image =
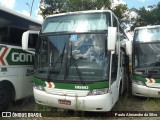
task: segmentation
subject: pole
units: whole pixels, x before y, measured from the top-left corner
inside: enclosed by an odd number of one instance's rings
[[[33,4],[34,2],[34,0],[32,0],[32,4],[30,10],[30,17],[31,17]]]

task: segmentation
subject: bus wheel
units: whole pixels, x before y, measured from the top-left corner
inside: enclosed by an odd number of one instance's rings
[[[7,109],[10,101],[10,94],[9,89],[5,89],[4,87],[0,86],[0,111],[5,110]]]

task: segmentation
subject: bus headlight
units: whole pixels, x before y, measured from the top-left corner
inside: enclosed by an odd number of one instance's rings
[[[90,91],[88,95],[100,95],[105,94],[109,92],[109,88],[105,88],[101,89],[95,89]]]
[[[44,91],[44,87],[41,85],[34,84],[33,86],[34,88],[39,90]]]
[[[136,84],[144,86],[146,86],[145,82],[143,81],[136,80],[132,80],[133,83]]]

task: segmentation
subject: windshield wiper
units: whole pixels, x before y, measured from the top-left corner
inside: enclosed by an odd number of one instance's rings
[[[69,64],[66,68],[66,70],[65,74],[64,79],[66,79],[69,73],[69,69],[73,64],[77,72],[79,77],[82,84],[85,84],[84,80],[83,80],[81,72],[78,67],[77,62],[77,61],[74,57],[72,53],[72,42],[71,45],[71,49],[70,56],[70,60]]]
[[[66,42],[65,44],[62,52],[57,59],[54,64],[53,67],[52,71],[53,71],[57,64],[58,63],[62,63],[61,64],[60,70],[61,69],[63,60],[64,53],[66,45]],[[60,61],[61,62],[59,62],[59,61]]]

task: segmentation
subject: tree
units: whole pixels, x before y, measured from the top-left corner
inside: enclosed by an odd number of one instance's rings
[[[125,21],[125,19],[129,18],[128,17],[127,13],[126,15],[128,8],[126,4],[120,4],[116,6],[111,10],[114,12],[114,13],[118,18],[120,22]]]
[[[67,6],[68,6],[68,10],[66,11],[70,12],[77,11],[88,10],[95,9],[95,2],[94,2],[90,0],[69,0]]]
[[[100,9],[103,8],[101,7],[106,8],[110,9],[111,4],[110,0],[69,0],[68,2],[68,6],[69,10],[67,11],[76,11],[91,10]]]
[[[111,6],[112,2],[111,1],[113,0],[95,0],[96,8],[97,9],[106,8],[107,9],[111,9]]]
[[[135,27],[143,26],[152,25],[156,25],[160,24],[160,1],[158,4],[153,6],[149,6],[148,9],[147,9],[143,7],[138,10],[138,14],[139,16],[136,20],[132,27],[132,31]]]
[[[40,3],[40,7],[39,5],[40,11],[39,9],[39,14],[43,16],[44,19],[46,16],[54,14],[59,13],[65,12],[65,5],[67,4],[67,0],[41,0]]]
[[[40,3],[40,7],[39,7],[40,9],[39,14],[43,16],[44,18],[49,15],[54,14],[66,12],[79,11],[88,10],[92,10],[104,8],[110,9],[111,7],[111,0],[41,0]]]

